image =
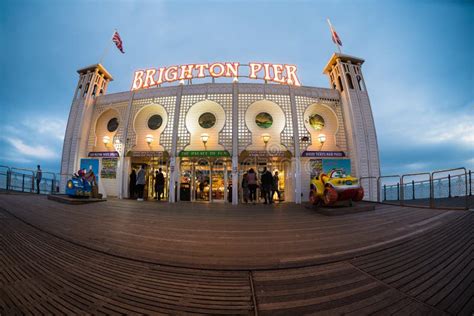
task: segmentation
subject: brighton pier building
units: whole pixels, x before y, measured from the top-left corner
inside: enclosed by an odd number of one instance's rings
[[[372,111],[361,68],[364,60],[349,55],[334,53],[322,72],[329,78],[330,88],[302,86],[297,76],[295,66],[258,63],[241,64],[235,63],[219,63],[178,66],[135,71],[131,91],[107,94],[107,89],[112,77],[100,63],[78,70],[79,78],[72,103],[65,135],[61,167],[63,185],[67,177],[81,169],[93,169],[98,179],[99,191],[107,196],[126,198],[130,195],[130,175],[133,169],[138,170],[143,163],[147,166],[146,199],[154,198],[154,172],[161,168],[165,177],[165,197],[169,202],[186,201],[219,201],[236,204],[242,202],[241,176],[252,167],[259,174],[265,167],[273,173],[279,171],[278,185],[282,201],[300,203],[308,200],[311,178],[319,173],[341,168],[356,177],[377,177],[380,173],[378,147]],[[376,198],[377,184],[373,178],[363,182],[366,196],[372,200]],[[242,68],[248,73],[243,77]]]

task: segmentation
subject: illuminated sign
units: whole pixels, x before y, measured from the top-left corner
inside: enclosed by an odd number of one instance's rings
[[[179,153],[179,157],[230,157],[230,155],[228,151],[208,150],[206,151],[182,151]]]
[[[239,62],[215,62],[217,63],[194,64],[156,68],[135,71],[131,89],[132,91],[155,86],[180,80],[189,80],[195,78],[204,78],[208,77],[217,78],[221,77],[236,78],[241,76],[239,72],[241,66]],[[302,86],[297,76],[297,67],[294,65],[265,63],[252,63],[246,65],[242,65],[248,67],[247,77],[251,79],[260,79],[271,82],[297,86]]]
[[[108,151],[106,152],[89,152],[88,156],[91,157],[110,157],[114,158],[119,157],[119,153],[116,151]]]
[[[303,151],[302,156],[303,157],[345,157],[345,153],[342,151]]]

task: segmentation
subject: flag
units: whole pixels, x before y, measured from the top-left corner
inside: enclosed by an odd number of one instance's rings
[[[332,37],[332,41],[336,44],[340,46],[343,46],[341,41],[337,33],[334,29],[328,18],[327,20],[330,27]]]
[[[119,34],[117,31],[115,31],[112,38],[112,41],[116,44],[117,48],[122,52],[120,53],[124,53],[123,47],[123,43]]]

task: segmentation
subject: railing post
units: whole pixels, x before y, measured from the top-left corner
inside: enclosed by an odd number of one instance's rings
[[[434,189],[433,176],[434,175],[430,174],[429,182],[430,198],[430,208],[434,208]]]
[[[22,192],[24,192],[24,184],[25,180],[25,176],[23,173],[22,178]]]
[[[397,183],[397,201],[400,201],[400,183]]]
[[[471,180],[472,182],[471,174],[471,170],[469,170],[469,196],[472,196],[472,184]]]
[[[451,177],[449,173],[448,176],[448,198],[451,198],[452,197],[451,192]]]
[[[386,186],[384,183],[384,201],[386,201]]]
[[[7,192],[10,188],[11,182],[11,174],[10,170],[7,170],[6,188]]]
[[[400,183],[400,205],[403,206],[404,206],[404,192],[405,194],[404,189],[405,189],[404,186],[404,176],[402,175]]]
[[[412,182],[412,200],[415,200],[415,183],[413,179]]]
[[[30,192],[34,193],[35,191],[35,179],[36,181],[34,174],[32,177],[32,184],[31,188],[32,188]],[[40,188],[38,184],[38,192],[40,192]]]
[[[469,199],[467,191],[468,187],[467,189],[468,182],[467,175],[468,177],[466,169],[464,169],[465,183],[465,190],[466,188],[465,195],[465,210],[469,210]]]

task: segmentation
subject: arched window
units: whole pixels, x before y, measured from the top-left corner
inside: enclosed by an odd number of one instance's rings
[[[97,85],[94,85],[92,93],[92,96],[95,96],[96,94],[97,89]]]
[[[85,96],[87,93],[89,88],[89,84],[88,82],[84,90],[83,96]]]
[[[103,95],[104,91],[103,93],[103,89],[102,88],[99,92],[99,95]]]
[[[354,89],[354,88],[351,76],[349,73],[346,73],[346,79],[348,83],[349,89]]]
[[[338,84],[341,92],[345,91],[344,90],[342,82],[340,76],[338,76]]]
[[[364,83],[361,77],[361,76],[358,75],[357,77],[357,81],[359,89],[359,90],[364,91],[365,91],[365,88]]]
[[[76,98],[77,100],[80,96],[80,94],[82,89],[82,85],[79,85]]]

